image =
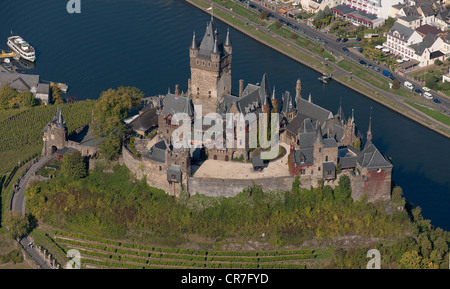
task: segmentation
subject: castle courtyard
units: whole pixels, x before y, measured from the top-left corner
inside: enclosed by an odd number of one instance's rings
[[[253,179],[273,177],[291,176],[288,169],[288,153],[286,153],[283,157],[274,161],[270,161],[267,166],[261,172],[253,170],[253,165],[250,163],[243,163],[232,161],[226,161],[207,159],[196,171],[193,177],[206,178],[233,179]],[[279,145],[283,146],[289,153],[289,146],[281,141]]]

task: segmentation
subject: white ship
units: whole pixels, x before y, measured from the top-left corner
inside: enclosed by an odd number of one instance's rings
[[[8,40],[7,44],[9,48],[19,56],[24,59],[29,61],[34,62],[36,58],[35,55],[35,49],[19,36],[12,36],[8,38]]]

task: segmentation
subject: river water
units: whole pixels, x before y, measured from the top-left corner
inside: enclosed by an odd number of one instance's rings
[[[97,98],[102,91],[120,86],[137,86],[148,96],[166,93],[169,86],[173,92],[175,84],[180,84],[180,90],[187,91],[187,80],[190,76],[188,48],[191,42],[193,30],[201,38],[210,19],[209,15],[181,0],[81,0],[82,14],[69,14],[66,10],[67,1],[57,0],[36,1],[32,0],[15,0],[2,3],[0,15],[0,49],[7,49],[6,42],[11,31],[25,38],[37,51],[37,59],[35,67],[25,72],[40,75],[43,80],[62,82],[69,84],[69,96],[74,96],[78,99]],[[367,130],[370,108],[374,108],[372,126],[375,145],[387,156],[392,158],[394,164],[393,181],[402,188],[407,199],[422,208],[424,217],[430,219],[434,225],[450,231],[450,219],[448,215],[450,204],[450,140],[415,123],[334,81],[325,86],[317,81],[318,73],[263,45],[230,27],[233,46],[232,82],[233,93],[237,94],[239,79],[244,79],[246,83],[260,83],[263,72],[267,73],[271,86],[275,86],[278,93],[288,90],[294,94],[297,77],[302,79],[302,94],[305,99],[311,93],[313,102],[336,113],[341,97],[346,117],[350,116],[353,108],[356,122],[363,133]],[[226,34],[227,25],[216,20],[221,36]]]

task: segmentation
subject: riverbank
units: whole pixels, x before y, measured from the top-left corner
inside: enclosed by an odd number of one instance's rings
[[[312,69],[321,73],[333,73],[333,79],[359,93],[408,118],[433,131],[450,138],[450,127],[428,115],[407,104],[404,99],[397,95],[383,91],[360,79],[350,75],[348,71],[344,70],[335,63],[328,61],[314,53],[311,49],[307,50],[299,46],[293,42],[269,31],[261,25],[257,24],[238,15],[235,16],[233,12],[228,10],[219,4],[215,5],[214,16],[229,25],[250,37],[286,56]],[[210,1],[204,0],[184,0],[188,3],[208,13],[206,9],[210,7]]]

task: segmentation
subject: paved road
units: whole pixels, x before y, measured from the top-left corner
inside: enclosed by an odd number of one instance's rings
[[[275,11],[271,11],[267,10],[274,15],[275,19],[282,19],[287,22],[290,22],[292,26],[297,26],[299,30],[303,30],[303,35],[313,40],[315,36],[324,39],[327,43],[323,46],[336,57],[340,56],[357,62],[362,59],[362,55],[349,49],[347,53],[342,50],[343,47],[349,44],[349,42],[346,43],[336,42],[336,37],[330,34],[320,32],[307,25],[288,18]],[[412,115],[420,116],[424,119],[433,124],[435,128],[439,129],[449,130],[449,127],[419,111],[413,108],[404,102],[404,97],[384,91],[373,86],[358,78],[353,75],[353,79],[368,87],[382,95],[387,97],[398,105],[411,116]],[[267,33],[281,41],[309,54],[311,54],[309,51],[297,45],[289,40],[274,33],[263,26],[252,22],[245,18],[231,11],[220,5],[214,5],[214,9],[219,9],[231,14],[236,18],[241,20],[258,29]],[[349,72],[345,71],[334,63],[330,62],[327,64],[335,69],[334,76],[345,75],[350,76]],[[450,102],[444,101],[439,106],[442,112],[446,112],[450,111]],[[258,12],[257,8],[268,10],[254,1],[250,3],[256,6],[255,12]],[[398,75],[394,75],[402,84],[406,79]],[[324,59],[317,55],[311,55],[322,62]],[[370,60],[364,59],[365,62],[377,66],[377,65]],[[212,4],[212,1],[208,0],[207,1]],[[417,83],[416,83],[416,87],[420,87]],[[436,108],[437,104],[433,106]],[[413,84],[416,82],[411,81]],[[382,71],[384,69],[380,67]]]
[[[254,11],[259,13],[259,10],[264,9],[274,15],[274,19],[281,19],[291,25],[291,26],[284,25],[297,33],[302,29],[302,34],[314,41],[316,37],[326,41],[326,43],[315,41],[324,46],[327,50],[331,52],[336,56],[342,56],[353,60],[357,62],[362,59],[367,63],[373,66],[380,66],[371,60],[366,58],[361,54],[350,48],[347,53],[342,49],[350,44],[356,46],[359,42],[354,39],[350,39],[346,42],[336,41],[337,37],[331,34],[321,32],[311,27],[304,23],[298,22],[295,20],[285,16],[277,11],[271,11],[259,3],[260,1],[251,1],[251,3],[257,7]],[[437,104],[430,100],[428,106],[443,113],[450,114],[450,97],[444,94],[433,91],[432,93],[433,97],[438,99],[441,103]],[[402,85],[406,81],[411,82],[415,88],[419,88],[423,92],[421,84],[415,81],[400,75],[393,73],[394,77],[399,80]],[[380,71],[376,73],[383,77],[382,72],[386,67],[380,67]],[[296,26],[300,29],[291,29]]]
[[[19,190],[14,194],[12,202],[12,210],[18,212],[25,214],[25,206],[26,202],[25,197],[25,193],[26,187],[32,175],[48,162],[53,159],[57,155],[53,155],[40,158],[38,162],[34,163],[29,169],[23,178],[19,181]],[[28,246],[30,239],[26,236],[21,239],[19,243],[22,247],[28,254],[38,265],[42,269],[50,269],[52,268],[42,256],[38,252],[35,246],[31,247]]]

